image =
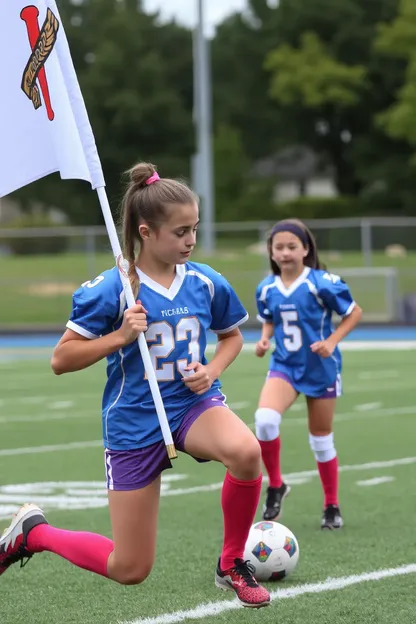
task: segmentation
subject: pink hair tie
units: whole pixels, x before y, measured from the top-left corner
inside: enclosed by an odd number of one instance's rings
[[[156,172],[145,181],[146,185],[150,185],[159,180],[160,180],[159,174]]]

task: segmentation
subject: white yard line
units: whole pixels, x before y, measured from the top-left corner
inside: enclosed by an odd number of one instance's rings
[[[372,411],[379,410],[383,407],[381,402],[374,402],[372,403],[367,403],[359,404],[355,406],[355,410],[361,412]]]
[[[362,380],[373,380],[399,378],[401,373],[397,370],[375,370],[373,371],[363,371],[358,374],[358,378]]]
[[[367,480],[365,480],[357,481],[357,485],[360,486],[372,486],[381,484],[386,483],[392,482],[396,479],[395,478],[391,476],[382,476],[384,477],[379,477]]]
[[[360,410],[358,405],[355,411],[345,413],[335,414],[335,424],[342,422],[347,422],[351,420],[372,418],[387,417],[405,415],[416,415],[416,406],[409,406],[393,408],[375,409],[368,409]],[[292,417],[289,415],[283,418],[283,427],[289,426],[306,425],[306,414],[302,417]],[[248,425],[253,430],[255,426],[255,422]]]
[[[74,442],[63,444],[47,445],[41,446],[5,449],[0,449],[0,456],[17,456],[31,454],[38,454],[50,452],[58,452],[95,447],[103,446],[102,440],[93,440],[95,441]]]
[[[243,409],[244,409],[250,406],[250,402],[248,401],[241,401],[239,402],[232,402],[228,404],[231,410],[235,410],[237,411]]]
[[[416,457],[410,457],[391,460],[381,461],[355,465],[343,465],[339,467],[339,472],[350,472],[372,470],[384,468],[391,468],[397,466],[416,464]],[[216,491],[222,488],[224,482],[218,482],[205,485],[188,488],[184,488],[172,489],[162,493],[162,496],[173,496],[191,494],[201,492],[209,492]],[[299,484],[306,483],[310,478],[319,476],[318,470],[309,470],[305,471],[289,473],[283,475],[285,480],[291,484]],[[267,477],[263,477],[263,481],[267,482]]]
[[[31,405],[43,403],[50,399],[47,398],[49,397],[43,396],[31,396],[27,397],[22,397],[10,399],[7,400],[10,402],[16,402],[23,404],[27,404]]]
[[[64,420],[68,421],[77,419],[100,418],[101,416],[99,406],[97,402],[97,409],[92,409],[89,411],[77,411],[73,401],[60,401],[49,405],[45,405],[45,408],[53,410],[59,410],[60,413],[36,415],[19,415],[7,417],[0,416],[0,425],[5,424],[9,424],[27,422],[48,422]],[[230,409],[237,411],[244,409],[250,406],[250,402],[246,401],[232,403],[229,404]],[[61,413],[65,410],[70,410],[72,411]]]
[[[407,575],[416,573],[416,564],[410,564],[399,567],[387,569],[383,569],[345,577],[331,578],[321,582],[301,585],[278,589],[270,593],[272,598],[275,601],[277,606],[279,600],[299,597],[305,595],[317,594],[329,591],[337,591],[352,586],[368,582],[374,582],[389,578]],[[209,617],[214,617],[225,612],[242,608],[235,598],[233,601],[220,601],[201,604],[190,610],[167,613],[154,617],[141,618],[125,622],[121,624],[174,624],[188,620],[203,619]]]
[[[21,504],[23,498],[34,499],[47,510],[60,510],[93,509],[106,507],[108,503],[104,481],[99,482],[51,482],[11,484],[0,486],[0,520],[7,518],[15,511],[14,506]],[[218,492],[223,486],[223,481],[215,483],[184,488],[172,488],[171,484],[185,479],[187,475],[172,472],[162,475],[161,497],[179,496],[205,492]],[[345,465],[340,467],[340,472],[375,470],[381,468],[393,468],[397,466],[416,464],[416,457],[411,457],[356,465]],[[286,481],[293,485],[300,485],[309,482],[319,474],[316,469],[284,475]],[[368,484],[376,484],[377,479],[368,480]],[[55,445],[51,450],[58,450]],[[265,476],[262,481],[268,482]],[[386,480],[382,476],[379,481]]]
[[[97,389],[97,392],[78,392],[75,398],[69,391],[63,392],[58,395],[44,396],[34,395],[23,397],[13,395],[8,397],[3,397],[0,403],[0,406],[6,404],[23,404],[21,405],[47,403],[71,400],[72,402],[82,404],[87,399],[94,399],[97,401],[97,405],[100,406],[102,391]]]
[[[416,464],[416,457],[408,457],[406,458],[400,458],[391,460],[368,462],[369,463],[349,465],[347,464],[339,467],[339,472],[352,472],[364,470],[369,470],[399,466]],[[284,476],[288,479],[293,478],[305,478],[309,476],[318,476],[318,470],[310,470],[301,472],[289,473]]]
[[[92,440],[93,441],[70,442],[72,443],[39,446],[7,449],[0,449],[0,457],[11,456],[18,456],[30,454],[41,454],[51,452],[56,452],[69,451],[97,447],[102,447],[102,440]],[[339,467],[339,472],[345,472],[386,468],[397,466],[416,464],[416,457],[408,457],[389,460],[353,465],[344,465]],[[173,490],[165,495],[187,494],[206,491],[212,491],[220,489],[224,483],[220,482],[179,490]],[[319,472],[316,470],[300,471],[283,475],[286,479],[295,481],[300,480],[304,482],[306,478],[317,476]]]
[[[362,385],[352,385],[348,382],[343,381],[344,391],[344,395],[370,393],[374,393],[379,395],[384,393],[399,392],[409,389],[413,389],[414,385],[414,381],[410,379],[407,381],[399,381],[392,383],[387,383],[381,380],[377,385],[369,385],[366,383],[362,382]],[[377,380],[373,380],[373,384]]]
[[[381,402],[355,405],[355,411],[346,413],[335,414],[335,421],[340,422],[365,418],[373,418],[416,414],[416,406],[407,406],[403,407],[379,409]],[[100,412],[99,408],[88,411],[77,411],[74,406],[69,413],[63,413],[35,415],[19,415],[7,417],[0,416],[0,424],[11,424],[19,422],[43,422],[95,418],[100,418]],[[305,417],[291,417],[289,414],[284,420],[284,425],[287,426],[303,424],[306,422]],[[229,404],[230,409],[237,411],[247,408],[251,405],[247,400],[243,402],[233,402]],[[291,412],[300,411],[305,408],[304,403],[298,403],[290,408]],[[65,402],[61,409],[69,409],[69,405]],[[249,428],[254,429],[254,423],[250,423]],[[58,409],[57,405],[54,409]]]
[[[55,401],[47,404],[47,408],[52,410],[55,409],[59,410],[64,409],[69,409],[73,407],[74,407],[74,401],[70,400],[64,400],[66,401],[60,400],[62,401]]]
[[[405,407],[387,408],[363,411],[357,411],[348,413],[340,414],[335,414],[335,423],[342,422],[346,422],[350,420],[361,419],[374,418],[387,417],[391,417],[403,415],[416,415],[416,406],[403,406]]]
[[[100,418],[100,414],[98,410],[97,411],[83,412],[59,413],[47,415],[32,416],[26,415],[19,415],[11,417],[4,417],[0,416],[0,424],[11,424],[21,422],[31,423],[32,422],[44,422],[66,420],[82,419],[84,420],[88,418]]]

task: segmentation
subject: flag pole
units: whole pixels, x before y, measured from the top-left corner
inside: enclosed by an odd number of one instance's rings
[[[123,256],[120,244],[111,211],[105,187],[96,188],[107,231],[110,241],[113,253],[123,286],[126,297],[127,304],[129,308],[135,305],[135,299],[128,275],[129,263]],[[138,339],[140,351],[152,395],[167,451],[169,459],[176,459],[177,455],[165,410],[160,391],[144,334],[140,333]]]
[[[0,177],[0,198],[53,172],[59,172],[62,179],[80,179],[88,181],[97,192],[111,245],[129,309],[136,303],[128,275],[129,263],[123,257],[105,188],[105,181],[93,133],[71,56],[69,46],[55,0],[33,0],[33,5],[27,6],[25,0],[13,0],[13,2],[0,2],[0,39],[10,51],[7,65],[2,75],[2,96],[0,100],[0,154],[2,158]],[[138,344],[169,459],[175,459],[177,455],[144,333],[139,333]],[[43,104],[47,114],[37,113]],[[22,20],[26,27],[22,29]]]

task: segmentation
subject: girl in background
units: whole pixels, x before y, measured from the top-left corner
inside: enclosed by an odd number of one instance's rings
[[[346,283],[338,276],[328,273],[321,265],[314,236],[300,220],[288,219],[277,223],[273,228],[267,242],[272,273],[259,284],[256,293],[258,317],[263,324],[261,337],[255,348],[256,357],[263,357],[270,348],[270,340],[274,336],[275,348],[271,356],[268,374],[261,392],[255,418],[256,434],[262,450],[262,458],[270,480],[262,519],[274,521],[280,517],[283,501],[290,491],[290,486],[283,481],[280,466],[280,454],[281,450],[280,427],[282,416],[301,394],[305,394],[308,412],[309,442],[316,459],[324,494],[324,506],[321,524],[322,529],[338,529],[344,526],[338,499],[338,460],[334,443],[333,424],[337,398],[341,393],[341,376],[342,360],[338,344],[359,322],[362,312],[353,299]],[[336,330],[332,327],[331,317],[333,312],[337,313],[342,319]]]

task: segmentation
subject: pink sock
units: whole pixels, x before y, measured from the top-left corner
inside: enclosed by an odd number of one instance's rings
[[[281,440],[280,436],[275,439],[270,441],[259,441],[261,449],[263,462],[269,477],[269,487],[279,488],[283,484],[280,468],[280,456]]]
[[[107,570],[107,564],[110,553],[113,551],[114,547],[112,540],[103,536],[93,533],[69,531],[56,528],[46,524],[40,524],[29,531],[27,538],[27,547],[28,551],[35,553],[46,551],[54,553],[62,557],[77,566],[103,576],[108,577]]]
[[[338,458],[336,457],[327,462],[317,462],[318,469],[324,492],[324,506],[333,505],[338,506]]]
[[[234,566],[234,560],[237,558],[243,558],[244,550],[250,529],[255,517],[260,497],[262,482],[262,474],[254,480],[246,481],[242,481],[232,477],[227,471],[223,486],[221,499],[224,519],[224,541],[220,564],[222,571]]]

